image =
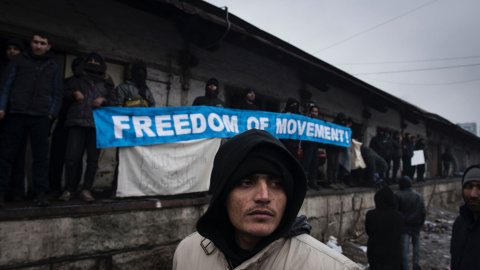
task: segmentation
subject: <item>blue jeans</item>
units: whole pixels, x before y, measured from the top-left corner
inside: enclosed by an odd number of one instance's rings
[[[409,251],[410,239],[411,237],[411,242],[413,246],[413,264],[415,265],[419,263],[419,252],[420,244],[419,242],[420,228],[415,228],[406,233],[402,233],[401,237],[402,255],[402,269],[405,270],[409,270]]]

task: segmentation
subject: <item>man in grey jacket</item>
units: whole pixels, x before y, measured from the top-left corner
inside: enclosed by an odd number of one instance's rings
[[[410,238],[413,246],[413,270],[420,270],[419,261],[419,253],[420,245],[419,240],[420,234],[420,230],[425,221],[426,215],[426,209],[422,195],[412,189],[412,182],[409,176],[404,176],[400,179],[399,186],[400,190],[396,195],[398,202],[398,210],[405,216],[405,226],[401,237],[402,253],[402,269],[406,270],[410,270],[408,262]]]
[[[323,269],[334,270],[361,269],[354,262],[308,235],[311,228],[306,222],[304,216],[296,218],[303,202],[306,191],[306,179],[301,166],[298,162],[279,141],[266,131],[252,129],[234,137],[221,146],[215,157],[210,184],[211,202],[206,212],[197,222],[197,231],[186,238],[179,244],[174,256],[173,269]]]

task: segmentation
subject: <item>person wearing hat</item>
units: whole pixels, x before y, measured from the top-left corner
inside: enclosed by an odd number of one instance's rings
[[[219,93],[219,83],[217,79],[215,78],[212,78],[208,79],[205,85],[205,95],[203,96],[196,97],[192,105],[193,106],[207,106],[222,107],[226,107],[226,106],[225,102],[221,100],[217,97]]]
[[[0,194],[0,208],[4,203],[4,198],[8,190],[8,186],[11,180],[10,173],[16,157],[24,143],[21,134],[26,133],[30,140],[32,151],[33,162],[32,171],[34,200],[40,206],[48,206],[50,203],[46,194],[48,187],[48,160],[50,121],[58,115],[61,106],[63,93],[62,77],[59,65],[53,59],[53,52],[51,52],[52,41],[48,33],[37,31],[32,36],[29,49],[13,57],[3,74],[0,86],[0,119],[4,119],[4,124],[0,146]]]
[[[459,209],[459,215],[456,219],[453,226],[452,232],[450,252],[451,254],[451,270],[473,270],[479,269],[478,256],[480,253],[480,165],[474,165],[466,169],[462,179],[462,192],[464,203]]]
[[[368,236],[367,249],[367,254],[370,270],[401,270],[401,235],[404,229],[404,217],[397,209],[397,201],[394,192],[388,186],[384,186],[374,194],[375,209],[368,211],[365,218],[365,231]]]
[[[255,99],[255,90],[251,88],[246,88],[244,91],[244,97],[236,106],[237,109],[248,110],[252,110],[257,111],[261,109],[254,103]]]
[[[146,65],[142,62],[133,62],[130,67],[130,74],[128,74],[128,78],[125,82],[121,84],[115,89],[117,100],[117,106],[122,107],[155,107],[155,100],[150,90],[146,84],[147,74],[147,70]]]
[[[297,217],[306,192],[306,179],[300,164],[275,137],[263,130],[252,129],[233,137],[221,146],[215,157],[210,182],[211,201],[208,209],[196,224],[197,231],[182,240],[175,251],[173,263],[173,270],[188,269],[315,269],[360,269],[354,262],[308,235],[311,228],[306,222],[306,217]]]
[[[79,195],[82,200],[89,203],[94,201],[91,191],[95,180],[100,152],[96,145],[96,135],[95,124],[93,116],[93,110],[103,106],[116,106],[116,100],[113,81],[106,71],[107,67],[104,59],[100,54],[93,52],[86,56],[86,62],[82,64],[75,70],[78,74],[65,85],[65,90],[64,94],[66,102],[72,102],[68,111],[65,123],[65,127],[69,128],[65,161],[65,189],[59,200],[64,201],[68,201],[74,197],[79,184],[77,180],[77,176],[78,168],[82,162],[84,152],[87,153],[86,167],[82,189]]]
[[[9,191],[8,200],[17,201],[23,201],[25,196],[26,187],[25,178],[25,160],[27,144],[27,137],[25,133],[22,136],[21,149],[17,152],[16,157],[14,163],[12,167],[11,176],[11,181],[9,185]],[[14,38],[7,40],[5,54],[7,62],[0,64],[0,76],[3,72],[12,58],[17,55],[25,51],[24,43],[21,40]],[[0,135],[3,128],[3,120],[0,120]]]
[[[24,43],[21,40],[14,38],[7,40],[6,44],[6,48],[5,50],[7,61],[6,63],[1,65],[0,68],[0,75],[2,74],[6,67],[9,61],[15,56],[25,51],[25,47]]]
[[[395,194],[398,202],[398,210],[405,216],[405,226],[401,236],[402,256],[402,270],[409,270],[409,248],[411,242],[413,246],[413,270],[420,270],[419,262],[420,240],[420,231],[425,221],[426,215],[426,209],[422,195],[412,189],[412,180],[407,176],[403,176],[399,182],[399,191]]]

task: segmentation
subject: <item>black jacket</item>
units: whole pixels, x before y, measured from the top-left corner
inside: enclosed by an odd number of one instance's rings
[[[475,270],[479,269],[478,257],[480,254],[480,219],[475,222],[473,217],[473,213],[468,209],[466,205],[460,206],[460,214],[456,219],[453,226],[450,250],[451,256],[451,270]]]
[[[36,57],[29,50],[12,58],[7,67],[2,75],[0,86],[0,109],[8,113],[24,114],[28,115],[41,116],[51,115],[55,117],[58,115],[62,101],[63,89],[62,82],[63,78],[59,67],[52,59],[54,53],[48,52],[42,57]]]
[[[418,229],[424,224],[426,217],[426,209],[422,195],[411,189],[411,180],[405,177],[400,180],[399,186],[401,190],[396,193],[396,197],[398,201],[398,210],[404,215],[405,219],[405,232],[408,232],[413,229]]]
[[[65,102],[70,102],[71,104],[68,110],[65,126],[95,127],[92,104],[93,100],[101,96],[107,100],[101,106],[116,106],[116,100],[113,81],[106,73],[104,79],[100,80],[95,80],[88,76],[83,74],[74,77],[67,81],[65,87]],[[84,102],[79,102],[75,100],[73,94],[76,90],[80,91],[84,96]]]
[[[382,136],[378,135],[371,139],[369,146],[372,149],[383,158],[383,159],[388,160],[393,157],[392,156],[393,152],[393,147],[391,139],[385,136]]]
[[[401,265],[401,237],[404,227],[404,217],[396,208],[396,199],[392,189],[385,187],[376,192],[375,197],[374,197],[376,208],[367,212],[365,222],[365,227],[367,235],[369,236],[367,244],[367,256],[370,264],[378,266],[379,265]]]
[[[219,99],[215,96],[200,96],[195,99],[192,105],[193,106],[207,106],[222,107],[226,107],[226,106],[225,102]]]

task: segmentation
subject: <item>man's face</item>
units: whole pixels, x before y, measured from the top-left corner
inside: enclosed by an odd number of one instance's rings
[[[312,108],[310,114],[311,117],[313,118],[317,118],[319,114],[319,112],[317,108]]]
[[[214,84],[212,83],[211,82],[208,86],[209,89],[213,91],[215,91],[217,88],[218,87]]]
[[[252,90],[251,92],[247,93],[246,98],[249,102],[253,102],[255,99],[255,94]]]
[[[253,174],[241,180],[231,191],[226,200],[226,206],[229,218],[235,229],[235,240],[239,247],[248,250],[253,249],[260,239],[269,235],[277,228],[281,221],[287,204],[287,199],[281,179],[265,174]]]
[[[87,63],[99,65],[101,64],[93,58],[89,58],[91,59],[88,59]]]
[[[467,207],[473,212],[480,213],[480,181],[472,181],[465,184],[463,189],[463,193]]]
[[[40,37],[41,36],[35,35],[34,35],[30,44],[33,54],[37,56],[42,56],[46,54],[46,52],[50,50],[51,46],[48,42],[48,39]]]
[[[10,59],[14,56],[20,53],[20,49],[17,46],[13,45],[8,45],[6,49],[6,55],[8,59]]]

